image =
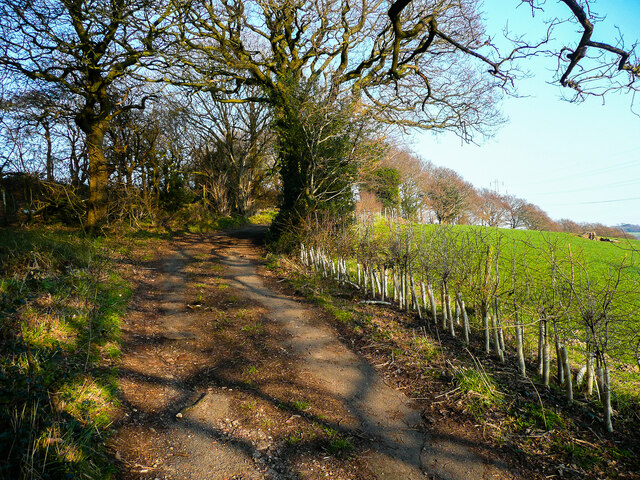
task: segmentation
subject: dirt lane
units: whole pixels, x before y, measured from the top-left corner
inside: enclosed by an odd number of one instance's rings
[[[258,272],[259,252],[253,241],[262,232],[254,228],[227,235],[183,238],[160,265],[145,309],[135,312],[126,329],[129,342],[123,356],[122,395],[125,410],[113,448],[118,451],[123,478],[211,479],[358,478],[389,480],[432,478],[458,479],[513,478],[488,459],[479,457],[461,440],[447,435],[429,436],[422,422],[420,408],[384,383],[373,367],[349,350],[313,308],[270,288]],[[230,318],[231,310],[219,310],[232,299],[245,316],[252,316],[230,339],[243,345],[221,344],[219,331],[210,327]],[[327,444],[314,440],[315,432],[355,439],[356,451],[352,456],[327,455]],[[224,284],[227,297],[216,299],[218,308],[201,308],[185,285],[197,285],[201,296],[212,295]],[[305,399],[299,411],[285,410],[282,405],[297,405],[296,398]],[[240,412],[239,405],[251,405],[250,412]],[[264,357],[253,356],[253,350],[264,350]],[[255,334],[260,328],[270,331]]]

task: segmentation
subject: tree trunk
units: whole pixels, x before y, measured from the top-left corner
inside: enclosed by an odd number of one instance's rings
[[[436,303],[433,291],[431,284],[428,284],[427,287],[428,294],[429,296],[429,300],[432,312],[433,319],[434,325],[438,326],[437,325],[437,312]]]
[[[447,319],[446,299],[445,295],[446,289],[444,281],[441,288],[441,299],[442,321],[442,328],[446,331],[447,327],[447,323],[448,317]]]
[[[516,321],[515,325],[516,341],[517,352],[519,367],[519,371],[522,376],[526,378],[526,367],[524,355],[522,326],[519,317],[517,308],[515,312]]]
[[[492,317],[493,328],[494,338],[494,346],[496,353],[497,358],[504,364],[504,354],[500,344],[499,335],[498,329],[499,331],[498,318]]]
[[[413,295],[415,302],[416,307],[420,321],[423,318],[420,303],[418,300],[418,298],[414,280],[412,275],[408,278],[410,278],[410,282]]]
[[[400,300],[399,291],[397,281],[397,276],[395,266],[392,270],[392,277],[393,297],[393,301],[399,304]]]
[[[457,292],[456,296],[460,311],[462,312],[463,322],[463,333],[465,342],[468,346],[469,342],[469,322],[467,313],[465,307],[465,305],[460,292]]]
[[[555,331],[554,340],[556,352],[557,366],[557,377],[558,385],[564,385],[565,380],[564,375],[564,364],[565,364],[563,355],[562,351],[563,345],[561,347],[557,333]]]
[[[587,350],[586,365],[586,373],[587,377],[586,384],[586,394],[589,398],[593,393],[594,380],[595,374],[593,364],[593,356],[590,350]]]
[[[543,339],[544,339],[543,346],[543,383],[545,387],[549,387],[550,375],[550,348],[548,331],[548,327],[545,320],[544,332]]]
[[[452,314],[451,307],[450,296],[448,290],[448,288],[446,288],[445,298],[446,304],[447,314],[449,323],[449,327],[450,333],[452,337],[455,337],[454,319]]]
[[[411,310],[410,309],[412,305],[412,295],[410,289],[409,275],[408,270],[405,270],[403,277],[404,281],[405,303],[405,309],[407,312]]]
[[[603,368],[602,367],[603,375],[602,381],[603,387],[603,395],[604,423],[606,431],[610,433],[613,432],[612,419],[611,395],[610,380],[610,373],[608,367],[606,363],[603,358],[602,362]]]
[[[485,353],[488,355],[490,352],[490,342],[489,319],[489,313],[487,308],[483,305],[483,325],[485,345]]]
[[[499,312],[499,304],[497,296],[494,300],[495,325],[497,332],[499,341],[498,346],[500,351],[503,352],[505,351],[504,335],[502,327],[502,321]]]
[[[89,200],[88,205],[89,209],[86,227],[90,232],[95,233],[107,222],[108,206],[108,182],[109,174],[107,162],[104,155],[103,146],[106,125],[95,124],[90,126],[86,132],[86,142],[89,161]]]
[[[568,354],[566,346],[562,345],[560,348],[562,359],[564,365],[565,379],[565,386],[567,399],[570,403],[573,402],[573,394],[572,377],[570,367]]]
[[[387,271],[386,267],[382,267],[381,269],[382,275],[382,301],[386,301],[386,300],[388,296],[388,288]]]
[[[45,131],[45,138],[47,147],[46,156],[46,177],[47,181],[54,182],[54,161],[52,153],[52,146],[51,129],[50,125],[48,121],[44,121],[43,124]]]
[[[540,319],[538,324],[539,328],[538,343],[538,372],[537,370],[538,375],[543,375],[544,361],[544,325],[542,319]]]
[[[421,282],[421,289],[422,305],[426,313],[428,303],[427,302],[427,297],[426,288],[424,282]]]

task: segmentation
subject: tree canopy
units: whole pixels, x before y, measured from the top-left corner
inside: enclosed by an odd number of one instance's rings
[[[439,131],[452,130],[468,141],[480,134],[490,134],[501,121],[498,100],[516,84],[520,61],[542,52],[557,57],[557,82],[575,92],[574,101],[619,89],[637,91],[640,66],[637,55],[620,40],[594,41],[598,18],[587,1],[561,0],[570,17],[551,21],[546,34],[540,39],[511,38],[507,49],[497,47],[495,32],[486,32],[479,3],[473,0],[341,0],[337,2],[300,0],[190,0],[183,2],[148,2],[144,0],[17,0],[0,2],[0,74],[4,84],[3,101],[34,92],[53,98],[66,98],[65,107],[83,134],[89,165],[90,197],[87,224],[92,229],[105,221],[110,166],[104,155],[104,139],[113,119],[129,110],[144,108],[151,85],[169,84],[210,95],[212,103],[267,103],[278,145],[277,165],[282,185],[281,220],[293,219],[337,191],[336,174],[347,180],[354,170],[343,159],[357,160],[353,147],[367,136],[375,123]],[[577,38],[565,38],[558,49],[549,43],[557,27],[568,22],[580,28]],[[534,12],[545,9],[545,0],[515,0]],[[308,114],[319,106],[326,107],[322,118]],[[328,154],[341,156],[331,167]],[[336,130],[342,130],[342,143],[336,143]],[[348,192],[344,184],[338,190]]]

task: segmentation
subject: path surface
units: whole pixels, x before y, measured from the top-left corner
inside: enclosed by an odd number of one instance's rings
[[[430,436],[422,422],[420,409],[402,394],[387,386],[372,367],[344,345],[333,329],[321,322],[315,309],[270,288],[258,272],[259,263],[254,238],[259,232],[256,228],[237,232],[233,237],[221,234],[209,237],[206,249],[223,268],[219,275],[241,296],[264,309],[264,319],[279,325],[288,335],[281,348],[291,352],[296,359],[295,375],[312,385],[348,413],[340,427],[365,440],[369,447],[359,458],[360,463],[366,465],[369,476],[380,480],[513,478],[503,468],[480,456],[460,439],[440,434]],[[296,471],[265,469],[255,449],[256,442],[227,435],[233,399],[228,393],[206,386],[207,379],[197,367],[199,374],[190,376],[181,371],[180,360],[171,351],[188,349],[204,351],[216,345],[201,335],[200,325],[207,322],[206,314],[187,311],[184,293],[185,270],[196,254],[204,248],[201,242],[184,245],[165,262],[157,281],[161,282],[158,314],[154,321],[153,338],[127,352],[123,361],[127,372],[124,391],[125,402],[136,412],[121,425],[116,443],[126,454],[126,470],[131,478],[212,479],[296,478]],[[152,383],[157,387],[155,408],[140,412],[135,403],[149,405],[148,390],[143,400],[136,397],[140,385]],[[189,358],[195,366],[203,367],[207,360],[204,355]],[[123,442],[133,442],[137,448],[125,447]]]

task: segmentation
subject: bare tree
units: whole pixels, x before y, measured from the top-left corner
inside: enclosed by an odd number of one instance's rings
[[[520,213],[522,220],[522,224],[526,229],[533,230],[555,231],[559,229],[557,225],[540,207],[531,203],[526,203],[522,208]]]
[[[430,208],[434,211],[439,223],[446,224],[456,223],[457,220],[462,217],[469,205],[469,200],[474,191],[473,185],[463,180],[461,176],[451,169],[440,167],[434,167],[430,172],[429,183],[427,189],[427,202]]]
[[[525,226],[525,219],[524,217],[526,201],[514,195],[503,195],[503,202],[504,202],[506,222],[510,228],[514,229]]]
[[[503,196],[494,190],[486,189],[481,189],[478,193],[476,203],[475,201],[476,216],[481,225],[492,227],[498,227],[503,225],[507,216],[507,207]]]
[[[142,0],[128,0],[109,2],[89,0],[3,0],[0,4],[0,73],[16,92],[24,90],[42,90],[52,85],[79,100],[73,113],[77,124],[84,132],[89,165],[90,187],[89,212],[86,227],[96,229],[107,219],[107,185],[109,173],[103,149],[104,137],[112,119],[130,108],[142,108],[144,101],[136,102],[131,96],[132,91],[126,80],[154,54],[155,42],[169,11],[170,2],[156,2],[152,5]]]
[[[235,104],[223,102],[216,98],[204,93],[197,93],[191,97],[188,118],[191,134],[190,139],[194,162],[193,169],[198,187],[202,187],[202,197],[206,200],[210,198],[214,201],[216,210],[220,213],[231,212],[242,215],[254,213],[260,199],[265,196],[273,184],[275,152],[272,146],[274,139],[268,105],[257,102]]]

